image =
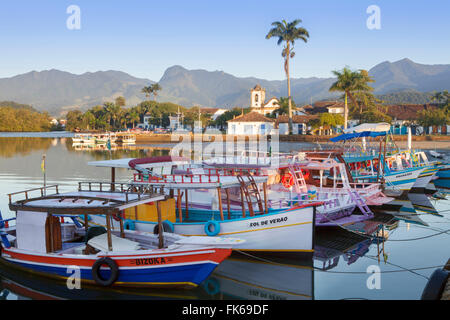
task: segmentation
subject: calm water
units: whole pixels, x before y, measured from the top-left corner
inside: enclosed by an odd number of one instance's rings
[[[0,298],[7,299],[29,298],[126,299],[275,299],[419,299],[429,277],[436,267],[444,265],[450,256],[450,198],[437,199],[420,194],[411,194],[406,198],[394,201],[395,206],[379,213],[370,221],[351,227],[352,231],[340,229],[318,231],[316,237],[316,255],[311,261],[285,261],[274,259],[264,259],[241,255],[227,259],[203,285],[193,290],[170,291],[166,290],[96,290],[92,289],[68,290],[63,284],[8,270],[1,270],[0,285]],[[148,145],[115,150],[78,150],[71,145],[70,133],[54,134],[31,134],[20,138],[18,134],[0,134],[0,209],[5,217],[13,216],[8,207],[8,200],[6,194],[43,185],[43,175],[40,168],[42,155],[47,154],[47,184],[59,184],[62,191],[73,190],[79,181],[99,180],[108,181],[109,171],[88,166],[87,161],[168,154],[168,146]],[[381,269],[380,289],[368,289],[367,282],[370,275],[366,271],[371,265]],[[387,241],[378,243],[360,232],[375,230],[380,224],[388,235]],[[285,143],[280,146],[280,151],[288,151],[308,146],[303,144]],[[117,173],[117,181],[127,181],[130,177],[130,172],[120,169]],[[399,214],[409,214],[406,220]]]

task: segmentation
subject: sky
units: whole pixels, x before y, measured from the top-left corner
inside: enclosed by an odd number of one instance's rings
[[[384,61],[395,61],[405,58],[424,64],[450,64],[450,18],[450,0],[314,0],[271,0],[166,0],[162,1],[146,0],[17,0],[11,1],[1,0],[0,8],[0,78],[9,77],[27,72],[57,69],[77,74],[102,70],[120,70],[137,77],[158,81],[169,66],[180,65],[188,69],[220,70],[240,77],[254,77],[272,80],[285,79],[281,54],[282,46],[277,46],[277,39],[265,39],[273,21],[302,19],[301,26],[309,31],[310,37],[307,43],[299,41],[294,44],[296,55],[291,64],[291,76],[295,78],[312,77],[332,77],[331,71],[348,66],[353,69],[368,69]],[[367,22],[374,14],[366,12],[370,5],[377,5],[380,11],[379,29],[368,29]],[[66,12],[70,5],[77,5],[80,11],[79,29],[68,29],[67,24],[74,26],[74,11]]]

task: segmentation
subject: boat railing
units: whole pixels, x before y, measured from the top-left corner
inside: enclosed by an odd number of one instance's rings
[[[133,178],[133,182],[154,184],[177,183],[221,183],[220,176],[222,175],[216,174],[172,174],[168,175],[154,176],[147,174],[138,173],[134,173]]]
[[[204,175],[211,175],[215,176],[219,175],[226,176],[234,176],[238,175],[243,176],[250,174],[254,176],[268,176],[261,169],[257,168],[202,168]],[[195,174],[194,169],[188,167],[187,172],[188,175]]]
[[[354,182],[350,183],[349,181],[348,185],[353,189],[361,189],[361,191],[365,191],[378,190],[379,188],[379,184],[377,183],[372,183],[358,182]],[[345,186],[341,183],[338,183],[337,186],[338,188],[342,188]]]
[[[119,192],[125,195],[125,201],[128,202],[129,200],[129,195],[137,195],[138,200],[142,200],[140,198],[151,193],[149,189],[140,188],[135,186],[132,186],[128,183],[103,182],[95,182],[90,181],[86,182],[79,182],[78,185],[79,185],[78,190],[80,192],[84,192],[88,191],[92,192]]]
[[[129,188],[129,184],[127,183],[105,182],[98,182],[88,181],[86,182],[79,182],[78,185],[78,191],[93,191],[98,192],[115,191],[126,192]]]
[[[50,186],[46,186],[35,188],[29,189],[22,191],[12,193],[8,194],[9,202],[10,205],[13,201],[13,196],[23,195],[26,198],[20,200],[28,200],[31,196],[33,192],[33,194],[39,191],[41,196],[42,197],[48,194],[47,190],[50,190],[54,188],[55,193],[53,194],[59,194],[59,186],[57,185],[48,185]]]

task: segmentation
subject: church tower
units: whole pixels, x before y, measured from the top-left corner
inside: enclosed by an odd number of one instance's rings
[[[250,105],[252,109],[257,108],[261,108],[263,105],[265,101],[265,93],[266,95],[265,89],[261,88],[261,87],[258,83],[251,91],[251,105]]]

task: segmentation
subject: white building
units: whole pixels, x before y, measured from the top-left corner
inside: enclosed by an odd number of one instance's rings
[[[236,135],[264,135],[271,134],[275,126],[275,120],[268,118],[257,112],[253,111],[247,114],[239,116],[227,122],[228,126],[227,134]]]
[[[307,134],[309,128],[307,124],[311,120],[317,118],[317,116],[311,115],[293,115],[292,122],[293,122],[292,127],[292,134],[298,134],[303,135]],[[279,130],[279,135],[285,135],[289,134],[289,117],[286,115],[281,115],[276,119],[276,123]]]

